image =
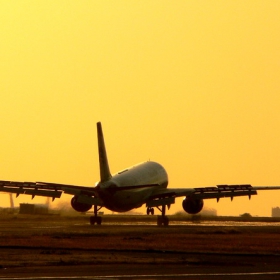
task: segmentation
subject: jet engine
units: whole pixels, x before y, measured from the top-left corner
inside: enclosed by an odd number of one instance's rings
[[[185,197],[182,203],[183,209],[189,214],[196,214],[200,212],[202,210],[204,203],[202,199],[196,199],[189,197]]]
[[[89,211],[92,207],[92,205],[84,203],[78,202],[78,196],[74,196],[71,200],[71,204],[72,208],[78,212],[85,212]]]

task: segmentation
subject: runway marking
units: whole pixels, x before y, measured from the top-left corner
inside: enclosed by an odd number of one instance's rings
[[[175,278],[186,277],[219,276],[246,276],[267,275],[280,275],[280,272],[255,272],[249,273],[245,272],[243,273],[208,273],[202,274],[204,273],[184,274],[164,274],[134,275],[108,275],[100,276],[102,275],[90,276],[52,276],[20,277],[1,277],[0,275],[0,280],[12,279],[13,280],[20,280],[47,279],[113,279],[130,278],[134,277],[135,278],[148,278],[153,277],[153,279],[156,278],[168,278],[172,277]]]

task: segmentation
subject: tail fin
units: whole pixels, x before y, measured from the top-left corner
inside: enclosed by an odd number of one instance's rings
[[[101,123],[102,122],[98,122],[97,125],[98,146],[99,156],[100,175],[100,181],[103,182],[108,180],[112,177],[110,171],[107,156],[105,145],[102,128]]]

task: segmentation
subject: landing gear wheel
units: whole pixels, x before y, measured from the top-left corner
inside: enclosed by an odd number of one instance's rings
[[[102,207],[102,206],[98,208],[98,206],[96,205],[94,205],[94,216],[91,216],[90,219],[90,224],[93,225],[96,223],[97,225],[101,225],[102,221],[102,217],[98,216],[98,212]]]
[[[157,221],[157,225],[159,226],[163,226],[161,225],[166,226],[167,226],[169,225],[169,221],[168,217],[164,216],[158,216]]]
[[[102,217],[98,216],[91,216],[90,219],[90,224],[93,225],[96,223],[97,225],[101,225],[102,221]]]
[[[90,219],[90,224],[93,225],[94,225],[96,221],[96,217],[95,216],[91,216]]]
[[[102,221],[102,217],[98,216],[97,215],[96,220],[97,225],[101,225]]]
[[[164,216],[163,219],[163,224],[164,226],[168,226],[169,225],[169,221],[168,217]]]
[[[147,215],[152,214],[150,215],[154,215],[154,208],[150,207],[148,207],[147,210]]]
[[[167,216],[165,215],[166,213],[166,206],[168,206],[169,209],[170,205],[168,205],[163,204],[161,210],[158,206],[157,208],[161,211],[162,215],[157,217],[157,225],[160,226],[168,226],[169,224],[169,220]]]

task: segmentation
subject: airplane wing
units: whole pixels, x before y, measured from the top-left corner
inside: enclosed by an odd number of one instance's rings
[[[149,199],[155,199],[165,197],[174,197],[191,196],[195,198],[208,199],[226,197],[245,196],[256,195],[258,190],[279,190],[280,186],[256,186],[254,187],[248,184],[241,185],[219,185],[212,187],[186,188],[156,188]],[[32,195],[33,197],[38,196],[43,196],[55,198],[59,198],[63,192],[67,194],[76,195],[81,195],[96,196],[96,187],[90,187],[64,184],[41,182],[28,182],[6,181],[0,181],[0,192],[14,193],[18,195],[23,194]],[[148,184],[150,185],[131,186],[119,188],[118,191],[147,187],[155,186],[158,184]]]
[[[146,202],[148,207],[151,207],[163,205],[169,205],[175,203],[175,198],[185,196],[190,197],[193,199],[217,199],[218,202],[220,198],[228,197],[232,198],[239,196],[248,196],[250,199],[252,195],[257,195],[257,191],[266,190],[279,190],[280,186],[258,186],[254,187],[248,184],[243,185],[219,185],[211,187],[187,188],[154,188],[154,190],[147,200]],[[78,197],[78,202],[102,206],[103,204],[98,197],[97,192],[95,187],[90,187],[55,183],[39,182],[28,182],[6,181],[0,181],[0,192],[15,193],[18,197],[20,194],[31,195],[33,199],[36,196],[40,196],[51,197],[53,200],[61,197],[62,193],[73,195]],[[151,185],[129,186],[116,189],[117,191],[154,186],[158,184],[149,184]]]
[[[164,200],[172,202],[177,197],[188,196],[194,199],[217,199],[218,202],[220,198],[229,197],[233,200],[233,197],[242,196],[248,196],[249,198],[253,195],[257,195],[257,191],[266,190],[279,190],[280,186],[264,186],[254,187],[249,184],[245,184],[243,185],[219,185],[211,187],[187,188],[173,188],[163,189],[157,188],[152,194],[149,199],[150,203],[147,205],[153,205],[152,201],[156,200],[159,201],[164,202]]]
[[[175,203],[175,198],[184,196],[189,198],[192,200],[197,201],[205,199],[216,199],[218,203],[219,198],[230,197],[232,201],[234,197],[241,196],[248,196],[250,200],[252,195],[257,195],[257,190],[279,190],[280,186],[268,186],[254,187],[248,184],[243,185],[219,185],[211,187],[189,188],[170,188],[166,189],[160,188],[156,188],[146,201],[146,207],[157,207],[166,205],[170,208],[170,205]]]
[[[0,181],[0,192],[15,193],[18,197],[20,194],[31,195],[33,199],[36,196],[41,196],[50,197],[54,200],[56,198],[60,198],[62,193],[66,193],[67,194],[92,197],[96,196],[96,192],[94,187],[89,187],[72,185],[52,183],[40,182],[27,182],[5,181]]]

